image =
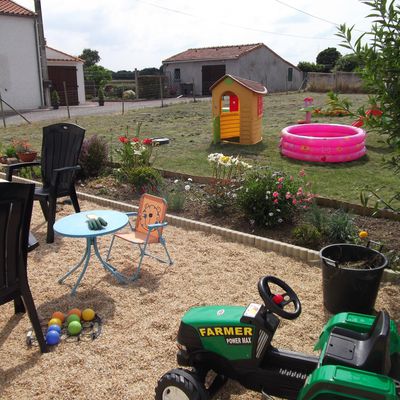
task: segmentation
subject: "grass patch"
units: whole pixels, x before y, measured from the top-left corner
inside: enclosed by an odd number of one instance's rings
[[[207,161],[208,154],[212,152],[221,152],[227,155],[240,155],[243,160],[250,163],[268,165],[291,174],[297,174],[300,169],[305,169],[309,179],[313,184],[314,190],[318,195],[359,203],[359,194],[361,189],[368,185],[375,188],[386,186],[380,193],[391,196],[398,185],[398,179],[391,170],[383,168],[382,159],[392,154],[380,136],[369,132],[367,140],[368,155],[361,159],[349,163],[333,164],[308,163],[281,157],[278,148],[281,128],[296,123],[297,119],[304,119],[304,112],[300,111],[304,97],[313,96],[315,106],[324,106],[327,100],[326,94],[316,93],[291,93],[289,94],[273,94],[266,97],[264,103],[263,132],[263,142],[252,146],[243,146],[231,144],[212,145],[212,134],[211,101],[172,105],[162,108],[153,108],[127,111],[123,116],[119,114],[73,118],[70,121],[85,127],[87,137],[95,134],[105,136],[111,151],[119,146],[118,137],[122,134],[134,135],[137,122],[142,122],[141,136],[164,137],[170,138],[170,144],[158,147],[154,167],[174,171],[203,176],[211,176],[211,169]],[[0,129],[0,142],[7,146],[13,138],[27,138],[37,151],[41,148],[42,127],[58,121],[45,121],[39,123],[27,124]],[[312,122],[320,122],[344,124],[352,124],[354,117],[331,117],[313,116]],[[354,109],[367,102],[367,96],[360,94],[345,94],[353,102]],[[113,159],[117,162],[117,156],[113,153]]]

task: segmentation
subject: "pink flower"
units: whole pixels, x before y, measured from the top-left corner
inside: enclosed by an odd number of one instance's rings
[[[275,191],[276,192],[273,192],[272,196],[275,198],[279,197],[279,193]]]
[[[284,179],[284,177],[280,177],[279,179],[278,177],[278,182],[281,183]]]
[[[294,179],[294,177],[292,176],[290,176],[290,181],[293,181]]]
[[[300,169],[299,175],[300,177],[304,177],[305,176],[305,172],[303,168],[301,171]]]
[[[292,204],[295,205],[297,204],[297,200],[296,199],[292,199]]]
[[[287,192],[285,196],[286,199],[290,199],[292,196],[290,192]]]
[[[283,186],[280,184],[277,186],[278,191],[279,190],[281,190]]]
[[[273,200],[273,203],[278,204],[278,199],[277,198]]]

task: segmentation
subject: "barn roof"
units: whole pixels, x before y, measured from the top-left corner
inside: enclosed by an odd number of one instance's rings
[[[227,78],[230,78],[235,81],[242,86],[243,86],[252,91],[259,94],[266,95],[267,91],[266,87],[261,84],[261,83],[246,79],[232,75],[228,74],[226,74],[213,84],[210,88],[210,90],[211,90],[221,82]]]
[[[170,62],[195,61],[213,60],[230,59],[237,59],[249,52],[264,45],[261,43],[257,43],[255,44],[236,45],[228,46],[221,46],[213,47],[197,48],[189,49],[183,52],[177,54],[164,60],[165,63]]]
[[[21,16],[35,16],[34,12],[25,8],[14,2],[10,0],[0,0],[0,15]]]

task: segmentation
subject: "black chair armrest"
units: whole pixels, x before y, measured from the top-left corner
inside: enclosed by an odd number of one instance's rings
[[[53,170],[54,174],[52,178],[51,185],[52,189],[53,187],[56,192],[58,190],[56,190],[58,186],[59,178],[62,173],[73,171],[77,171],[81,169],[80,165],[76,165],[74,166],[66,167],[55,169]]]
[[[12,177],[14,170],[17,170],[26,167],[30,167],[37,166],[41,165],[41,163],[37,161],[33,161],[35,162],[30,162],[18,163],[9,165],[5,168],[6,170],[6,180],[11,182],[12,181]]]

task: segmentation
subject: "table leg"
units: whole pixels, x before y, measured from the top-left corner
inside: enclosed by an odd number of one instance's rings
[[[87,269],[91,254],[91,250],[92,240],[91,238],[87,238],[86,247],[85,253],[82,258],[76,266],[75,266],[69,271],[61,278],[58,281],[60,284],[64,282],[67,277],[69,276],[81,266],[84,261],[84,265],[82,271],[79,276],[77,281],[74,286],[71,292],[71,295],[75,295],[77,288],[79,285]]]
[[[107,262],[102,258],[97,245],[97,241],[94,237],[93,243],[94,251],[97,257],[101,263],[104,269],[109,272],[121,283],[126,283],[128,279],[116,270],[117,269]]]

